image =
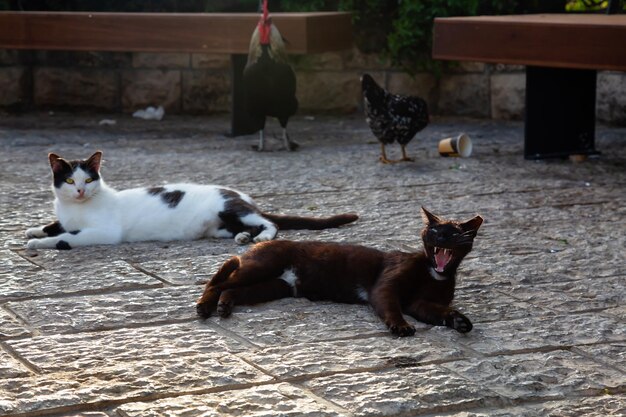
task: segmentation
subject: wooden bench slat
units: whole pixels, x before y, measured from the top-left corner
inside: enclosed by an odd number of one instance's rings
[[[562,14],[544,14],[540,15],[519,15],[437,18],[434,25],[433,58],[438,59],[543,66],[552,67],[607,70],[626,70],[626,15]]]
[[[181,13],[177,14],[161,13],[100,13],[78,12],[0,12],[0,48],[12,49],[73,50],[91,51],[202,52],[237,54],[247,54],[250,36],[260,18],[258,13],[221,13],[201,14]],[[347,49],[352,45],[351,17],[349,13],[339,12],[317,12],[313,13],[272,13],[273,20],[287,41],[287,50],[291,53],[305,54]]]

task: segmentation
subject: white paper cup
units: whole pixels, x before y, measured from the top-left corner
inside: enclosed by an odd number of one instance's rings
[[[438,148],[440,156],[449,157],[469,157],[472,152],[472,144],[471,140],[468,135],[463,133],[455,137],[443,139],[439,143]]]

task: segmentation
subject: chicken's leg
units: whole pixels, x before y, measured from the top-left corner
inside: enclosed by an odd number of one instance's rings
[[[385,144],[386,143],[381,142],[381,156],[379,157],[379,161],[385,164],[395,163],[397,161],[389,160],[386,155]]]
[[[289,151],[293,151],[297,149],[300,145],[298,143],[290,140],[286,127],[284,127],[283,130],[283,136],[282,136],[285,149]]]
[[[405,148],[405,145],[401,144],[402,155],[402,159],[399,160],[402,161],[414,161],[414,159],[407,156]]]

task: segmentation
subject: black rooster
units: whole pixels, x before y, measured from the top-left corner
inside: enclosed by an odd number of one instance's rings
[[[283,137],[284,145],[287,150],[293,150],[298,147],[297,143],[290,140],[286,129],[289,118],[297,112],[298,102],[295,95],[296,91],[296,78],[293,70],[286,60],[285,46],[281,35],[268,14],[267,0],[263,0],[263,13],[251,39],[248,60],[243,74],[244,104],[252,120],[251,123],[260,130],[259,143],[257,150],[262,151],[264,147],[264,129],[267,116],[278,118],[280,124],[283,130]]]
[[[416,97],[391,94],[379,86],[369,74],[364,74],[361,78],[362,90],[364,101],[364,109],[366,117],[366,121],[373,133],[381,143],[381,152],[380,161],[384,163],[393,163],[403,161],[413,161],[406,154],[405,146],[412,140],[416,133],[425,128],[429,122],[429,116],[427,104],[423,99]],[[389,160],[386,155],[385,145],[397,141],[401,146],[403,157],[399,160]]]

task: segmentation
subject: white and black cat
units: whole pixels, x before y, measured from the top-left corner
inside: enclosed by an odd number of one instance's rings
[[[53,176],[53,190],[56,197],[54,202],[57,221],[45,226],[27,229],[26,235],[30,238],[26,246],[31,249],[44,248],[69,249],[79,246],[139,241],[152,241],[193,240],[207,237],[232,238],[239,244],[271,240],[276,236],[278,229],[308,229],[315,230],[336,227],[355,221],[359,217],[354,214],[344,214],[323,218],[316,218],[271,214],[262,212],[248,195],[231,188],[213,185],[185,184],[171,184],[149,188],[136,188],[118,191],[106,185],[100,175],[102,152],[98,151],[86,160],[68,161],[53,153],[48,154]]]

